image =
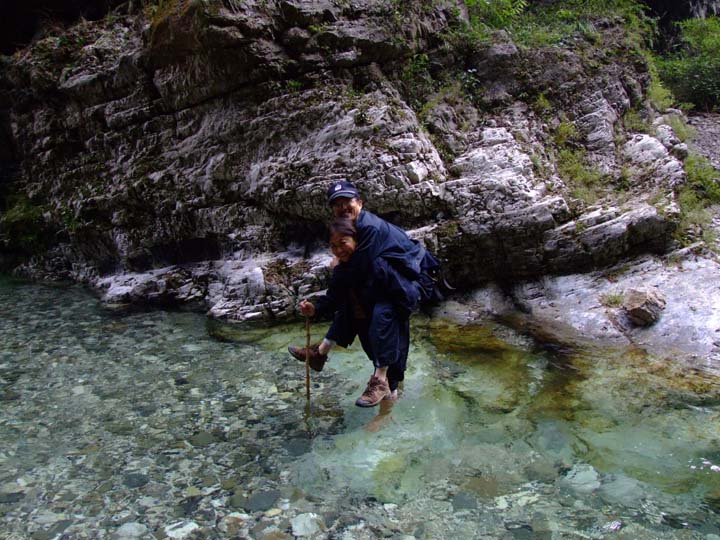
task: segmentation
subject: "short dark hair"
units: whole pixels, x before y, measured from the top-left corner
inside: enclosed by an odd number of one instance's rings
[[[332,220],[328,227],[331,238],[335,234],[339,234],[342,236],[348,236],[356,238],[357,234],[357,230],[354,222],[351,218],[343,217]]]

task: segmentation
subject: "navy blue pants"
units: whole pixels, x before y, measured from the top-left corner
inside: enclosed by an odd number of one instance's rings
[[[376,368],[388,367],[387,378],[391,390],[397,389],[399,382],[403,381],[406,368],[409,349],[409,317],[400,313],[398,309],[389,301],[380,300],[373,305],[371,318],[359,319],[355,317],[351,305],[336,312],[331,326],[326,335],[327,339],[332,340],[342,347],[349,347],[357,336],[365,353]]]

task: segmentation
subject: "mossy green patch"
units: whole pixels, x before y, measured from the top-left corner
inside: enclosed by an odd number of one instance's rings
[[[697,133],[694,127],[690,126],[681,116],[674,114],[666,116],[666,121],[681,142],[688,142],[694,139]]]
[[[11,197],[8,209],[0,215],[0,238],[4,237],[8,249],[27,254],[34,254],[44,249],[46,241],[45,236],[46,225],[43,216],[46,207],[32,202],[24,196]]]
[[[234,323],[221,321],[212,319],[208,319],[206,324],[209,336],[224,342],[245,343],[255,343],[267,337],[273,331],[270,327],[263,325],[254,326],[246,323]]]
[[[574,149],[564,148],[558,153],[557,164],[558,173],[570,188],[573,196],[589,204],[594,203],[598,198],[602,180],[604,177],[596,168],[587,164],[585,151],[581,149]]]
[[[496,336],[492,328],[487,326],[477,325],[460,326],[447,320],[439,319],[432,319],[429,324],[430,340],[440,353],[467,353],[513,351],[514,347]]]

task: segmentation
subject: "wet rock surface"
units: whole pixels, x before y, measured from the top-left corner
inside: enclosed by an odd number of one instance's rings
[[[334,352],[324,372],[312,375],[312,406],[305,407],[303,369],[284,352],[288,344],[305,339],[301,325],[250,330],[245,342],[216,341],[207,335],[204,318],[196,314],[161,312],[113,315],[80,289],[2,282],[0,286],[0,385],[20,397],[4,403],[0,414],[0,498],[4,538],[184,538],[383,538],[448,539],[482,536],[493,539],[555,535],[599,538],[623,530],[635,538],[682,538],[720,534],[715,498],[720,486],[720,467],[714,454],[720,391],[717,379],[689,371],[667,360],[627,353],[559,356],[534,349],[532,342],[503,325],[457,324],[471,309],[456,303],[443,306],[435,319],[414,318],[410,367],[400,400],[369,411],[352,406],[371,368],[358,347]]]

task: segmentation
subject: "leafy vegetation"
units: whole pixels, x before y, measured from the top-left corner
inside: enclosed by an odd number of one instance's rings
[[[484,24],[494,28],[505,28],[519,17],[527,7],[527,0],[465,0],[473,27]]]
[[[555,128],[554,137],[555,144],[559,146],[564,146],[571,142],[575,142],[578,136],[575,126],[572,122],[563,121]]]
[[[159,28],[171,20],[180,19],[184,17],[193,10],[196,10],[206,5],[206,0],[150,0],[145,7],[145,13],[151,21],[151,26],[153,33]],[[237,9],[237,2],[227,0],[223,3],[235,12]],[[216,9],[220,4],[216,4]]]
[[[681,142],[688,142],[695,138],[696,134],[695,128],[686,123],[682,116],[676,115],[669,115],[665,118],[667,123],[672,129],[675,134]]]
[[[518,43],[531,47],[540,47],[558,44],[576,35],[593,43],[599,40],[599,34],[595,25],[600,18],[619,20],[628,32],[628,36],[633,44],[640,47],[644,46],[648,37],[654,35],[655,28],[653,20],[646,15],[644,5],[633,0],[568,0],[561,2],[555,2],[549,5],[534,4],[520,17],[514,18],[508,27]]]
[[[401,79],[413,102],[411,105],[415,108],[419,106],[423,96],[433,91],[434,87],[434,81],[429,71],[429,60],[427,54],[421,53],[413,56],[404,68],[401,74]]]
[[[641,112],[635,109],[629,109],[624,115],[622,120],[625,128],[628,132],[641,133],[652,133],[652,126],[646,117],[644,117]]]
[[[660,111],[664,111],[673,105],[675,101],[673,94],[661,81],[655,67],[657,61],[649,52],[644,56],[649,60],[651,79],[647,94],[648,99],[655,109]]]
[[[697,192],[700,196],[711,204],[716,204],[720,203],[720,171],[714,168],[706,158],[698,155],[691,154],[685,161],[685,167],[688,178],[687,186]]]
[[[677,198],[680,209],[680,221],[677,234],[682,243],[689,243],[701,231],[705,231],[703,238],[706,242],[713,243],[707,226],[711,223],[711,216],[707,209],[710,205],[720,203],[720,172],[711,165],[708,160],[700,156],[691,154],[684,162],[688,180],[678,194]]]
[[[673,53],[657,61],[658,69],[662,79],[672,91],[678,100],[693,103],[697,108],[710,109],[717,109],[720,98],[720,17],[711,17],[706,19],[692,19],[680,22],[681,42],[679,48]]]
[[[587,163],[585,151],[581,149],[562,148],[558,153],[557,160],[557,169],[560,176],[571,188],[571,192],[573,196],[589,204],[594,203],[598,198],[598,191],[601,185],[603,178],[603,174]]]
[[[622,306],[624,299],[624,295],[621,293],[608,293],[602,295],[600,299],[601,304],[606,307],[615,308]]]

